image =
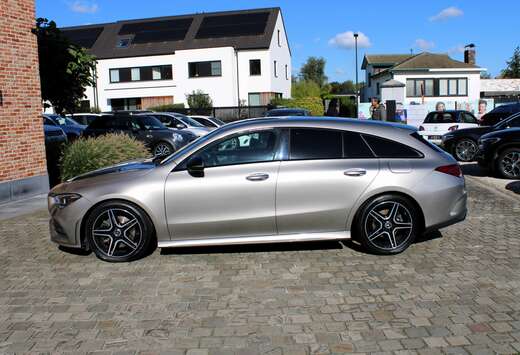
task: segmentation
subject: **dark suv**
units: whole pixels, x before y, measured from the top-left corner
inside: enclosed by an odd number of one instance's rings
[[[520,101],[519,103],[509,104],[502,105],[495,108],[482,116],[480,124],[483,125],[490,126],[494,125],[507,118],[513,114],[520,112]]]
[[[520,179],[520,127],[512,127],[510,128],[491,132],[482,136],[479,140],[479,145],[480,153],[478,161],[479,165],[483,167],[488,168],[494,173],[498,173],[502,177],[510,179]]]
[[[126,134],[142,142],[149,147],[155,156],[164,156],[169,155],[187,143],[189,142],[184,139],[182,134],[169,129],[154,117],[142,115],[128,115],[119,114],[115,115],[104,115],[94,120],[87,128],[84,132],[84,136],[89,137],[94,137],[110,133],[119,133]]]
[[[515,127],[520,127],[520,113],[516,113],[492,126],[482,126],[474,128],[461,129],[450,132],[446,134],[442,137],[442,144],[443,148],[454,156],[457,160],[466,162],[473,161],[477,158],[479,152],[478,143],[477,143],[481,136],[488,133]]]

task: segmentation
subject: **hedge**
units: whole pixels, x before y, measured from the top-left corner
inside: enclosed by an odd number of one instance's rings
[[[319,97],[301,97],[303,98],[285,99],[279,99],[272,102],[273,105],[278,106],[292,108],[301,108],[309,110],[313,116],[322,116],[324,113],[324,109],[322,99]]]

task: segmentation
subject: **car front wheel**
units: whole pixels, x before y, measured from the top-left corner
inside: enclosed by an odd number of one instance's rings
[[[453,150],[453,154],[455,158],[459,161],[465,162],[469,162],[474,160],[478,152],[478,146],[476,142],[470,139],[461,139],[455,143]]]
[[[388,194],[373,199],[364,204],[360,211],[359,217],[356,224],[356,236],[363,246],[371,252],[378,254],[396,254],[406,250],[415,239],[419,229],[417,213],[413,205],[408,199],[398,195]]]
[[[161,142],[157,144],[156,144],[153,149],[153,155],[156,157],[168,156],[174,152],[173,146],[170,144],[166,142]]]
[[[498,169],[497,169],[501,176],[508,179],[520,179],[520,147],[513,147],[505,150],[500,154],[497,161]]]
[[[116,262],[125,262],[134,260],[143,257],[148,250],[153,236],[153,226],[151,220],[143,210],[132,204],[120,201],[108,201],[97,206],[88,216],[85,225],[85,231],[87,240],[91,250],[95,253],[97,257],[105,261]]]

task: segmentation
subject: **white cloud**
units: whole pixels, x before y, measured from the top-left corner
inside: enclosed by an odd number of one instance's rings
[[[71,11],[78,13],[87,13],[91,14],[97,12],[99,8],[97,4],[98,3],[79,0],[69,3],[69,7]]]
[[[435,43],[434,42],[419,38],[421,39],[415,39],[415,47],[416,47],[424,51],[426,51],[433,48],[435,45]]]
[[[457,54],[464,53],[465,48],[464,45],[457,45],[453,47],[449,49],[448,48],[448,53],[451,54]]]
[[[336,68],[335,70],[335,74],[340,76],[345,74],[345,70],[341,68]]]
[[[328,41],[329,45],[335,46],[340,48],[351,49],[355,47],[354,31],[348,31],[346,32],[340,33],[335,36]],[[361,32],[357,32],[358,34],[358,48],[366,48],[371,46],[371,43],[369,39],[365,34]]]
[[[452,6],[447,8],[446,8],[441,11],[437,14],[429,18],[430,21],[438,21],[445,20],[450,18],[462,16],[464,14],[462,10],[456,7]]]

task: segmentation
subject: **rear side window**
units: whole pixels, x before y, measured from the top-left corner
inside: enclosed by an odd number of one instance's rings
[[[445,112],[436,112],[434,113],[430,113],[426,118],[424,122],[425,123],[432,123],[436,124],[447,123],[455,123],[456,121],[455,115],[453,113]]]
[[[104,116],[106,117],[99,117],[94,120],[89,126],[89,128],[96,129],[103,129],[108,128],[110,123],[113,119],[112,117],[108,117]]]
[[[342,138],[342,132],[337,130],[315,129],[291,129],[290,134],[290,160],[321,159],[333,159],[342,158],[343,153]]]
[[[349,159],[375,158],[372,152],[368,146],[359,133],[344,131],[343,134],[343,156],[348,159]]]
[[[469,113],[465,112],[463,112],[461,113],[462,123],[468,123],[477,124],[477,121],[475,117]]]
[[[370,135],[363,134],[363,137],[378,158],[422,158],[423,154],[412,148],[404,144],[387,139]]]

